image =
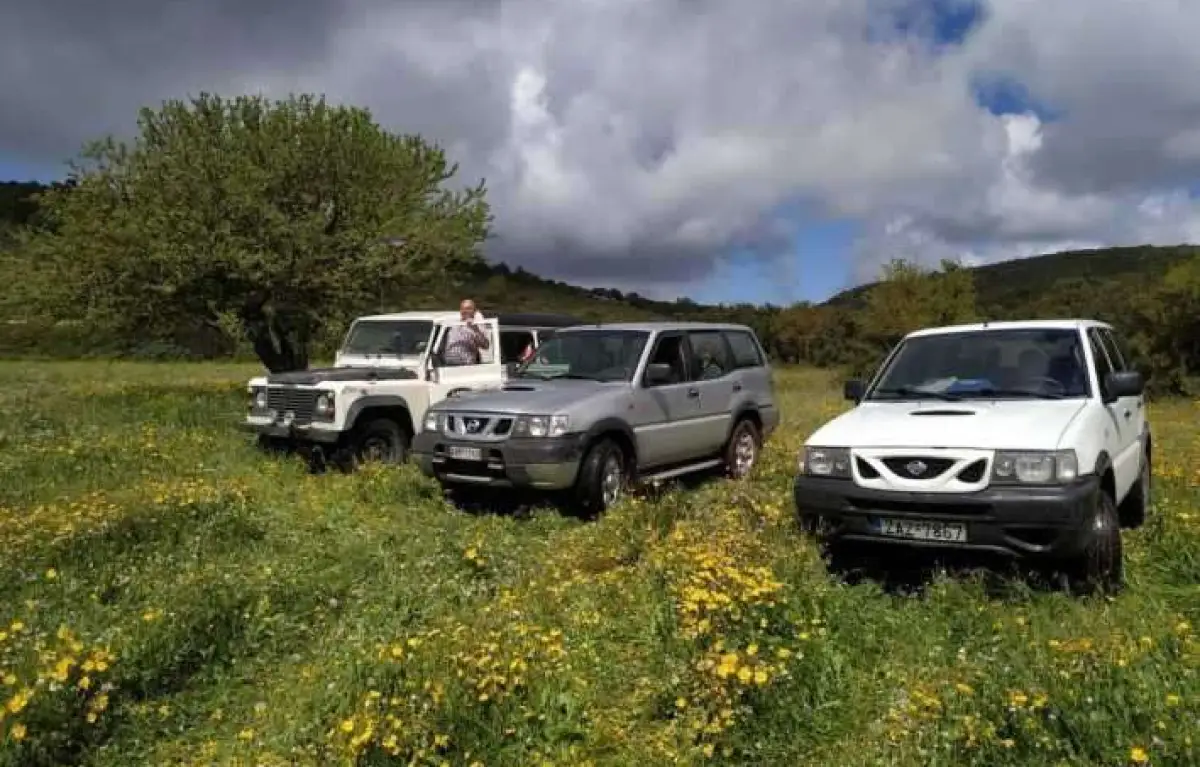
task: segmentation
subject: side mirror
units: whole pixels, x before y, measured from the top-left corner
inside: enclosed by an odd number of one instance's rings
[[[674,381],[673,371],[670,365],[665,363],[652,363],[647,365],[645,375],[645,380],[648,385],[655,386],[669,384]]]
[[[865,392],[866,387],[865,382],[860,379],[851,379],[844,382],[843,389],[843,395],[844,399],[852,401],[856,403],[860,402]]]
[[[1105,377],[1104,384],[1105,401],[1110,402],[1123,397],[1131,397],[1140,396],[1145,390],[1145,379],[1139,371],[1124,371],[1110,373]]]

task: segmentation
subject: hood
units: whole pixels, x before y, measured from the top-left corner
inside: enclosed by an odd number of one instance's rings
[[[629,385],[624,382],[604,382],[581,380],[540,381],[525,379],[508,380],[501,388],[466,393],[443,401],[435,407],[440,410],[464,410],[516,414],[552,414],[565,412],[586,399],[626,389]]]
[[[266,378],[268,384],[311,386],[323,383],[336,383],[362,381],[391,380],[414,380],[418,378],[415,372],[407,368],[385,367],[364,367],[344,366],[342,367],[320,368],[282,373],[269,374]]]
[[[1085,400],[989,400],[954,402],[866,402],[825,424],[807,440],[807,444],[835,447],[906,448],[931,447],[992,449],[1055,449],[1069,424],[1085,405]]]

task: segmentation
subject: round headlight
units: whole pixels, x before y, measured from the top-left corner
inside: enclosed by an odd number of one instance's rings
[[[320,395],[317,399],[315,405],[316,412],[323,414],[328,414],[333,412],[335,404],[334,397],[331,393],[326,393]]]

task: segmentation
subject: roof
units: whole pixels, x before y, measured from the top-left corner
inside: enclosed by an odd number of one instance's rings
[[[460,317],[458,311],[409,311],[405,312],[360,316],[355,320],[380,321],[421,320],[438,322],[453,321]]]
[[[750,327],[742,324],[694,321],[646,321],[642,322],[618,322],[581,324],[570,328],[574,330],[596,329],[653,332],[699,330],[736,330],[753,332]]]
[[[556,328],[584,324],[585,320],[570,315],[549,313],[499,313],[493,316],[503,326],[551,327]]]
[[[997,321],[924,328],[911,332],[905,337],[917,337],[948,334],[987,331],[1031,329],[1054,330],[1081,330],[1091,327],[1101,327],[1111,329],[1111,325],[1101,321],[1086,319],[1041,319],[1037,320]]]

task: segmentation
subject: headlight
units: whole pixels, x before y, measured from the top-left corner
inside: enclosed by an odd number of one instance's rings
[[[334,420],[336,409],[336,402],[334,392],[322,392],[318,396],[315,402],[314,409],[314,420],[330,421]]]
[[[534,415],[519,417],[514,427],[514,434],[519,436],[542,437],[556,437],[567,433],[570,423],[567,415]]]
[[[840,478],[850,478],[851,474],[850,463],[850,450],[846,448],[811,447],[806,446],[801,453],[798,465],[799,472],[803,475],[819,477]]]
[[[997,451],[994,458],[992,476],[993,481],[999,483],[1047,484],[1056,483],[1069,483],[1078,478],[1078,466],[1076,454],[1072,449],[1059,451]]]
[[[441,431],[443,419],[437,412],[428,411],[425,416],[422,427],[423,431],[436,432]]]
[[[259,412],[265,412],[268,408],[268,397],[266,389],[261,387],[254,387],[251,391],[251,399],[250,406],[252,411]]]

